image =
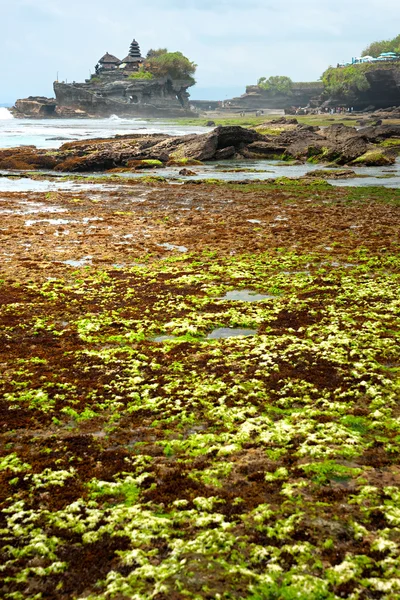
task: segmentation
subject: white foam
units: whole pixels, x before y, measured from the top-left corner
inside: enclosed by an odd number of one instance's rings
[[[15,119],[9,110],[9,109],[2,107],[0,107],[0,120],[8,120]]]

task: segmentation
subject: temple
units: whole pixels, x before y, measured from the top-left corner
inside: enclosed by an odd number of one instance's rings
[[[97,75],[102,72],[106,71],[110,71],[116,69],[122,63],[119,59],[112,55],[107,52],[99,61],[95,67],[95,71]]]
[[[123,75],[129,75],[130,73],[137,72],[144,63],[144,59],[141,55],[140,47],[137,41],[134,39],[131,44],[128,55],[122,60],[120,60],[107,52],[98,62],[95,67],[96,76],[106,73],[106,74],[115,71],[119,68]]]
[[[142,55],[139,44],[134,38],[130,45],[128,55],[122,60],[107,52],[100,58],[95,67],[95,73],[83,83],[54,82],[57,106],[82,111],[91,116],[103,116],[107,115],[163,117],[170,116],[192,116],[188,101],[189,97],[188,88],[193,85],[193,79],[176,80],[169,76],[163,77],[148,76],[146,72],[142,78],[139,74],[145,64],[145,59]]]

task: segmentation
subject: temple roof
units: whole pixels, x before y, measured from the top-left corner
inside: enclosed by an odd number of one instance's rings
[[[127,56],[120,62],[129,64],[130,63],[135,63],[142,62],[144,59],[141,57],[134,57],[130,55]]]
[[[134,58],[141,59],[141,54],[140,47],[137,41],[134,39],[131,44],[130,46],[129,55],[130,56]]]
[[[120,64],[121,62],[118,58],[112,55],[107,52],[99,61],[100,64]]]

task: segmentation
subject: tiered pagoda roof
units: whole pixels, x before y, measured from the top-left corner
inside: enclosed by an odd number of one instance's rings
[[[121,62],[123,64],[136,64],[140,62],[144,59],[140,58],[135,58],[128,54],[128,56],[124,58]]]
[[[138,42],[134,39],[131,44],[130,46],[129,53],[128,57],[129,56],[134,59],[138,62],[142,61],[143,59],[141,56],[140,46],[139,46]]]

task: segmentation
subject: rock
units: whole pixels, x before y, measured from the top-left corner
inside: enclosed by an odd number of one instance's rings
[[[357,136],[348,139],[343,143],[337,145],[337,150],[340,154],[340,158],[336,161],[340,164],[346,164],[351,163],[354,159],[363,154],[368,150],[368,145],[365,139],[361,136]]]
[[[207,122],[206,125],[208,127],[215,127],[215,125],[216,125],[214,121],[211,120]]]
[[[208,160],[222,160],[232,158],[259,158],[288,159],[317,162],[333,162],[339,165],[358,164],[384,165],[393,163],[397,154],[396,150],[375,145],[385,139],[400,139],[400,126],[385,126],[371,127],[358,131],[354,128],[335,125],[317,131],[312,127],[302,127],[285,131],[276,136],[261,134],[253,130],[240,127],[219,127],[208,133],[200,135],[193,134],[175,137],[161,134],[135,134],[122,136],[112,139],[101,139],[76,141],[63,144],[60,149],[51,151],[29,147],[24,147],[0,150],[0,169],[53,169],[64,172],[105,171],[114,169],[162,167],[166,164],[182,167]]]
[[[162,168],[164,167],[164,163],[159,160],[151,159],[147,159],[143,160],[132,160],[127,162],[126,165],[128,168],[137,169],[147,169]]]
[[[180,159],[176,158],[176,159],[169,160],[166,164],[167,167],[174,166],[179,166],[183,167],[192,166],[200,166],[204,164],[200,161],[193,159],[182,158]]]
[[[359,133],[363,135],[368,141],[373,142],[378,142],[393,137],[400,137],[400,125],[380,125],[378,126],[370,126],[359,130]]]
[[[227,147],[216,151],[214,158],[216,160],[222,160],[231,158],[235,156],[236,152],[236,150],[234,146],[229,146]]]
[[[193,176],[197,175],[197,173],[189,169],[184,168],[179,171],[179,175],[184,176]]]
[[[281,118],[274,119],[264,124],[262,124],[266,126],[272,124],[298,124],[298,120],[296,118],[292,118],[280,117]]]
[[[283,140],[286,144],[286,156],[298,159],[306,160],[308,158],[323,153],[323,150],[326,145],[322,136],[306,127],[306,128],[295,129],[295,132],[289,132],[277,137],[283,138]]]
[[[48,118],[57,116],[55,111],[57,105],[56,100],[44,97],[35,97],[31,96],[25,99],[20,99],[16,101],[12,111],[14,116],[22,118]]]
[[[279,142],[278,138],[281,136],[275,136],[275,139],[271,139],[267,141],[260,141],[254,142],[248,145],[243,151],[243,155],[247,158],[273,158],[282,157],[282,156],[286,150],[286,145]]]
[[[382,166],[394,164],[396,160],[397,154],[393,150],[387,149],[378,149],[374,148],[376,149],[371,149],[362,155],[356,158],[352,163],[353,165],[378,166]]]
[[[115,72],[103,73],[83,83],[70,83],[54,82],[54,90],[58,107],[82,110],[94,116],[109,116],[116,115],[122,117],[140,116],[145,117],[176,117],[189,116],[193,118],[197,114],[190,110],[188,99],[189,95],[188,90],[193,84],[193,80],[176,80],[169,77],[161,77],[150,79],[131,79],[116,68]]]
[[[335,169],[334,171],[323,169],[317,169],[310,172],[303,176],[303,178],[308,178],[331,179],[345,179],[352,178],[356,177],[356,172],[350,169]]]
[[[262,140],[264,136],[251,129],[247,129],[239,126],[226,126],[228,127],[219,126],[214,131],[218,139],[217,145],[219,149],[225,148],[231,146],[238,148],[242,145],[246,145],[258,140]]]
[[[342,143],[347,140],[353,138],[358,135],[356,128],[347,126],[340,124],[331,125],[323,130],[323,136],[334,143]]]

